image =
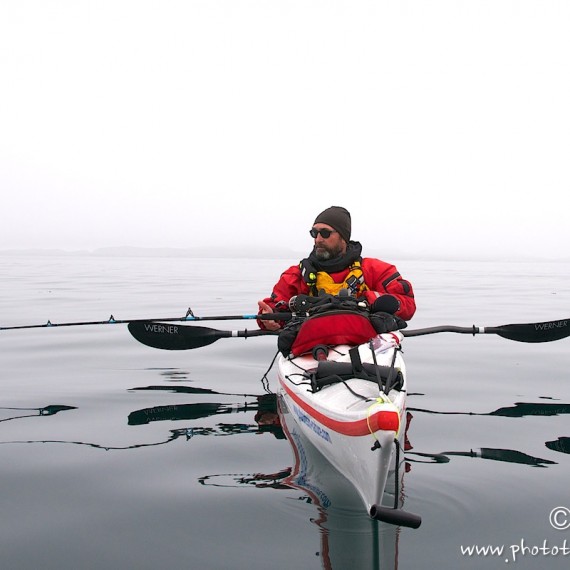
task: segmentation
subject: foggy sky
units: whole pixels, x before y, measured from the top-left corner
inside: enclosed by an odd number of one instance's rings
[[[250,248],[258,246],[306,250],[312,243],[307,233],[317,213],[332,204],[346,206],[353,214],[353,237],[372,250],[419,255],[477,253],[491,256],[566,257],[570,236],[564,198],[569,190],[570,122],[570,3],[563,1],[347,1],[207,0],[169,2],[58,0],[48,1],[6,0],[0,4],[0,249],[46,248],[91,249],[109,246]]]

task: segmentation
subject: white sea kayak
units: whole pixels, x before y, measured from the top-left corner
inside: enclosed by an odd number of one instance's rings
[[[342,345],[329,349],[325,359],[315,353],[318,360],[311,354],[285,357],[281,355],[278,360],[279,391],[301,432],[329,462],[352,483],[370,516],[390,523],[417,528],[422,521],[418,516],[382,506],[382,500],[390,467],[397,469],[400,443],[405,436],[407,380],[405,364],[400,347],[404,335],[396,331],[377,335],[368,342],[357,347]]]

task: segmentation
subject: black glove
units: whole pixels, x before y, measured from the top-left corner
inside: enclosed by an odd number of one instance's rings
[[[393,314],[400,308],[400,304],[397,298],[390,294],[386,294],[379,297],[374,301],[370,309],[371,313],[382,312]]]

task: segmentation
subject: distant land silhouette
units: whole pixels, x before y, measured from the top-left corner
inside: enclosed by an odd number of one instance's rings
[[[91,250],[37,249],[0,249],[0,256],[71,256],[118,257],[204,258],[280,259],[298,260],[306,256],[308,251],[300,251],[278,246],[252,247],[247,245],[242,248],[209,246],[188,248],[117,246],[118,247],[104,247]],[[399,260],[412,260],[421,261],[425,260],[458,261],[481,261],[522,262],[528,261],[541,262],[570,262],[570,256],[562,258],[552,258],[545,255],[540,257],[521,254],[517,256],[509,255],[500,256],[479,252],[466,252],[460,256],[455,252],[433,252],[428,255],[424,253],[420,255],[407,252],[400,252],[392,248],[388,248],[381,250],[377,248],[363,248],[363,255],[369,257],[377,257],[395,263]]]

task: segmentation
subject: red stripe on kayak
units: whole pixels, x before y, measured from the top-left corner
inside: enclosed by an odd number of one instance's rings
[[[287,393],[307,414],[320,423],[330,429],[343,435],[354,436],[360,436],[367,435],[378,430],[398,432],[400,423],[399,413],[392,411],[383,411],[377,412],[367,418],[354,421],[341,421],[330,418],[312,407],[290,389],[281,378],[280,380],[281,384]]]

